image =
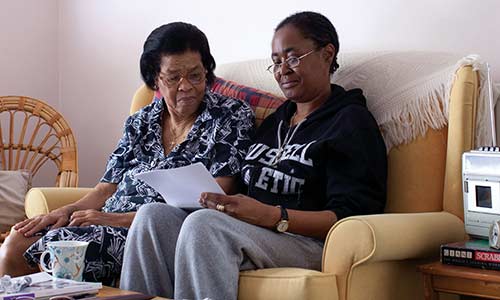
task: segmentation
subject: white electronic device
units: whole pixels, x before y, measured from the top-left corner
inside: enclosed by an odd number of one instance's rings
[[[488,239],[490,227],[492,223],[500,219],[500,149],[497,147],[487,147],[491,150],[474,150],[466,152],[462,155],[462,171],[464,199],[464,213],[465,231],[469,234],[479,238]]]
[[[466,151],[462,156],[463,199],[464,201],[464,218],[466,233],[477,238],[490,239],[490,227],[500,219],[500,148],[495,146],[489,147],[482,147],[478,150]],[[496,127],[494,113],[494,106],[492,88],[492,81],[490,75],[490,68],[487,63],[487,73],[488,93],[490,116],[490,123],[492,131],[492,143],[496,146]]]

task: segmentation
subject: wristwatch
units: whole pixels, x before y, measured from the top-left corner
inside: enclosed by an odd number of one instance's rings
[[[279,205],[275,207],[281,208],[280,209],[281,213],[281,217],[279,221],[276,224],[276,231],[282,233],[286,232],[288,228],[289,223],[288,220],[289,220],[287,210],[282,206]]]

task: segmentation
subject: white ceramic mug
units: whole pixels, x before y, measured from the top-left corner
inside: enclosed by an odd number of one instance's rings
[[[82,281],[82,276],[85,263],[85,254],[89,243],[81,241],[57,241],[53,242],[47,242],[46,249],[42,254],[40,258],[40,263],[41,267],[45,272],[52,273],[53,278],[58,279],[58,278],[69,279],[78,281]],[[50,255],[50,261],[49,266],[46,265],[44,259],[46,255]]]

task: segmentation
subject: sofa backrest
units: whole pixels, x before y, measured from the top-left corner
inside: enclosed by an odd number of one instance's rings
[[[461,156],[463,152],[472,149],[474,140],[474,130],[478,84],[477,72],[473,71],[469,65],[461,68],[458,72],[451,90],[448,124],[439,129],[428,129],[424,134],[406,143],[397,145],[391,148],[388,154],[388,197],[385,211],[390,213],[397,212],[428,212],[445,210],[454,214],[463,219],[463,207],[461,181]],[[252,104],[256,114],[257,121],[261,120],[275,109],[283,100],[282,94],[272,75],[264,70],[271,61],[265,59],[222,65],[217,68],[216,75],[227,81],[216,81],[215,91],[230,96],[244,100]],[[143,86],[137,91],[131,108],[132,112],[150,102],[154,93]],[[349,65],[344,64],[341,68],[348,69]],[[375,76],[372,80],[381,80]],[[379,84],[384,85],[384,81]],[[367,102],[371,100],[369,96]]]

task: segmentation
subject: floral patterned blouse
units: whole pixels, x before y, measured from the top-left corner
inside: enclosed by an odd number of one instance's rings
[[[163,198],[152,188],[141,180],[133,178],[136,174],[156,169],[166,169],[179,167],[198,162],[202,162],[214,177],[235,175],[240,172],[241,164],[251,143],[251,138],[254,131],[254,114],[250,107],[244,102],[207,91],[200,107],[201,112],[195,121],[185,140],[166,155],[162,144],[162,118],[166,105],[163,99],[155,99],[152,103],[128,118],[124,126],[124,133],[116,148],[109,158],[106,170],[100,182],[117,183],[117,190],[106,202],[102,210],[106,212],[128,212],[135,211],[143,204],[154,202],[164,202]]]

